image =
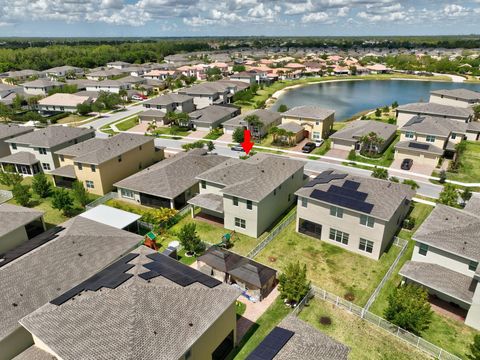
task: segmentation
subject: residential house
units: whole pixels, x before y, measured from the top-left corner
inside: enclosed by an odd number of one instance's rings
[[[107,63],[107,68],[112,68],[121,70],[125,68],[128,68],[132,66],[133,65],[127,62],[119,61],[113,61],[115,62],[111,62]]]
[[[276,277],[277,271],[271,268],[225,249],[216,246],[212,246],[201,256],[197,260],[197,269],[201,272],[228,284],[234,284],[240,288],[244,293],[256,301],[260,301],[267,297],[276,285]]]
[[[348,250],[378,260],[391,243],[395,234],[402,225],[404,219],[409,212],[412,198],[416,192],[409,186],[375,178],[352,175],[335,170],[327,170],[318,175],[302,188],[296,192],[298,198],[296,231],[336,245]]]
[[[284,360],[291,359],[314,360],[347,360],[350,350],[347,346],[331,338],[294,315],[288,315],[274,328],[246,358],[246,360],[252,360],[267,359],[266,354],[269,360]]]
[[[315,140],[326,139],[332,131],[333,127],[335,110],[326,109],[316,106],[297,106],[282,113],[282,124],[290,122],[294,122],[303,127],[305,131],[304,137],[311,140]]]
[[[45,231],[45,225],[43,219],[44,212],[28,208],[5,203],[0,204],[0,216],[2,221],[2,225],[0,228],[0,254],[3,254],[30,240],[34,237]]]
[[[0,74],[0,78],[4,84],[12,81],[15,82],[20,81],[24,81],[33,78],[37,78],[44,77],[44,73],[35,70],[25,69],[26,70],[12,71],[11,71]]]
[[[196,214],[193,208],[198,207],[202,210],[200,216],[206,215],[223,221],[224,228],[257,238],[273,224],[295,201],[294,192],[303,185],[305,180],[303,170],[305,162],[275,155],[269,155],[262,153],[253,156],[245,160],[237,159],[230,159],[211,169],[204,172],[196,177],[200,182],[200,194],[187,201],[192,205],[192,216]]]
[[[34,175],[42,170],[46,172],[50,171],[60,166],[59,158],[56,152],[64,148],[92,138],[96,135],[94,129],[68,127],[64,126],[49,126],[49,127],[24,134],[5,141],[10,145],[11,156],[0,158],[0,161],[5,169],[6,164],[14,165],[17,172],[26,175]]]
[[[103,91],[111,93],[115,93],[118,94],[121,90],[125,90],[130,89],[130,84],[120,80],[102,80],[98,81],[92,82],[86,85],[86,90],[89,91],[96,91],[98,92]]]
[[[170,77],[175,77],[177,71],[173,70],[151,70],[143,75],[143,78],[153,80],[165,80]]]
[[[424,286],[432,297],[445,301],[449,308],[453,304],[463,310],[466,324],[480,331],[480,287],[477,283],[480,279],[480,269],[478,265],[480,258],[480,237],[479,233],[480,221],[478,207],[459,209],[437,204],[435,208],[412,237],[415,242],[415,246],[411,261],[406,262],[399,273],[407,283],[412,283]]]
[[[257,73],[255,72],[248,71],[244,71],[242,72],[236,73],[229,76],[230,81],[231,80],[243,82],[249,84],[249,85],[254,84],[258,81],[256,81]]]
[[[148,100],[143,102],[143,107],[147,109],[155,109],[164,111],[165,113],[170,112],[180,112],[189,113],[195,110],[194,100],[193,97],[181,94],[172,93],[170,94],[162,95]]]
[[[25,134],[34,130],[34,128],[29,126],[22,126],[11,124],[4,124],[0,123],[0,158],[11,154],[10,145],[5,141],[20,135]]]
[[[179,91],[179,94],[187,95],[192,97],[197,109],[201,109],[211,105],[216,105],[227,104],[231,102],[231,99],[236,91],[236,86],[232,83],[216,81],[217,82],[209,82],[193,85],[192,87],[183,89]]]
[[[35,347],[55,359],[72,360],[82,358],[108,358],[117,359],[140,358],[147,360],[168,359],[226,359],[237,343],[236,304],[240,291],[154,250],[141,246],[74,288],[62,289],[63,294],[47,303],[36,311],[22,318],[19,323],[34,337]]]
[[[274,135],[277,137],[277,141],[279,140],[284,143],[296,144],[302,141],[305,137],[305,129],[301,125],[296,122],[288,122],[280,124],[277,128],[286,132],[286,135]]]
[[[274,111],[263,109],[257,109],[246,112],[248,113],[241,114],[223,123],[224,132],[227,134],[232,134],[237,128],[241,128],[250,129],[252,137],[257,138],[261,138],[265,136],[270,128],[276,126],[280,124],[282,120],[282,114]],[[249,126],[245,120],[246,116],[256,115],[262,124],[260,127],[256,126]]]
[[[164,118],[166,114],[165,112],[161,110],[151,109],[142,112],[138,114],[138,116],[140,123],[148,125],[152,123],[153,124],[157,126],[164,126],[168,124],[168,120],[166,123]]]
[[[90,72],[86,74],[86,78],[89,80],[99,81],[102,80],[109,79],[123,75],[124,73],[123,71],[116,68],[111,68],[105,69],[101,68]]]
[[[61,82],[56,81],[52,81],[47,79],[39,79],[24,83],[22,85],[25,93],[32,95],[41,95],[43,96],[48,95],[49,91],[59,87],[62,87],[66,84]]]
[[[19,320],[65,292],[67,290],[79,284],[136,247],[143,237],[99,223],[82,217],[75,217],[62,224],[56,226],[10,251],[3,254],[0,263],[0,281],[2,288],[0,295],[0,355],[1,360],[11,359],[34,343],[32,336],[26,329],[19,324]]]
[[[436,103],[440,104],[467,108],[476,105],[480,103],[480,92],[478,92],[466,89],[442,89],[438,90],[430,91],[430,96],[429,103]]]
[[[386,74],[392,72],[392,70],[384,65],[382,64],[373,64],[375,65],[370,65],[366,66],[367,70],[372,74]]]
[[[25,98],[29,96],[24,92],[23,87],[15,85],[12,85],[4,83],[0,83],[0,102],[4,104],[5,105],[11,105],[17,94],[24,97]]]
[[[362,147],[361,139],[365,136],[375,132],[376,136],[384,141],[383,142],[372,145],[372,149],[365,149],[377,153],[382,153],[391,143],[395,139],[397,126],[378,121],[370,120],[360,120],[352,122],[340,130],[331,135],[330,138],[332,141],[332,149],[338,149],[350,151],[355,150],[360,151]]]
[[[156,148],[152,137],[140,135],[122,133],[108,138],[94,138],[59,150],[55,152],[60,161],[60,166],[52,172],[56,186],[69,188],[75,180],[80,181],[90,193],[103,195],[113,190],[113,184],[163,159],[164,155],[163,149]]]
[[[199,193],[199,181],[196,177],[200,174],[214,167],[227,160],[224,156],[209,154],[203,149],[195,149],[188,152],[182,152],[175,155],[143,170],[114,184],[117,188],[120,199],[137,203],[147,206],[173,208],[180,209],[187,205],[188,200]]]
[[[67,66],[64,66],[56,67],[45,70],[45,73],[48,78],[53,79],[61,77],[73,76],[74,77],[82,76],[85,74],[84,73],[83,69],[76,67],[65,65]]]
[[[82,104],[86,102],[90,102],[93,100],[88,96],[82,96],[77,94],[63,93],[57,93],[52,95],[45,98],[39,100],[37,106],[38,111],[44,114],[60,113],[67,112],[73,113],[77,112],[77,105]]]
[[[191,112],[189,115],[192,125],[195,129],[209,131],[219,127],[226,121],[235,117],[240,114],[240,109],[236,107],[232,106],[211,105],[202,109]]]
[[[404,126],[413,116],[420,115],[427,115],[449,119],[467,123],[473,121],[474,114],[471,108],[456,107],[454,106],[435,103],[429,102],[431,103],[413,103],[400,106],[396,108],[396,112],[397,126],[400,128]]]

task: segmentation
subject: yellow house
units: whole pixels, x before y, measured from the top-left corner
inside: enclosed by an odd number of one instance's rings
[[[80,181],[91,194],[103,195],[113,190],[113,184],[163,159],[164,155],[163,149],[155,147],[153,138],[145,136],[123,133],[106,139],[94,138],[57,151],[61,167],[56,169],[52,173],[56,186],[70,188],[75,180]]]
[[[304,127],[304,138],[314,141],[328,138],[329,134],[332,132],[334,120],[334,110],[326,109],[316,106],[298,106],[287,111],[282,114],[282,125],[292,122]]]

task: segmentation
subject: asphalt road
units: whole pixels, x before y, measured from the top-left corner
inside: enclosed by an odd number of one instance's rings
[[[103,126],[130,116],[143,110],[142,104],[138,104],[126,108],[126,110],[118,111],[119,112],[105,114],[100,118],[91,122],[85,124],[80,127],[88,127],[86,128],[92,127],[97,130]]]

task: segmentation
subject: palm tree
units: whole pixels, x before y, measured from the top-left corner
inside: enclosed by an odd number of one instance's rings
[[[148,125],[147,130],[148,133],[151,133],[157,129],[157,125],[153,122],[150,122]]]
[[[288,131],[287,130],[286,135],[288,138],[288,144],[291,145],[295,145],[295,133],[291,131]]]
[[[274,144],[277,140],[277,138],[279,134],[280,129],[279,128],[274,126],[275,127],[271,127],[268,132],[272,135],[273,140],[272,141]]]
[[[366,151],[366,152],[369,156],[373,155],[377,153],[378,153],[379,146],[383,144],[385,140],[380,137],[374,132],[370,132],[369,134],[365,135],[360,139],[361,147],[362,151]]]
[[[125,109],[125,103],[128,96],[128,94],[127,90],[122,88],[122,89],[119,90],[119,93],[118,93],[121,99],[122,103]]]
[[[264,124],[263,123],[258,116],[258,115],[253,114],[251,115],[246,116],[244,120],[247,122],[248,128],[251,132],[253,137],[256,138],[260,138],[260,131],[262,128]]]

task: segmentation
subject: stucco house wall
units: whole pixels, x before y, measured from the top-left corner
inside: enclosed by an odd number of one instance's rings
[[[328,138],[329,134],[332,132],[334,120],[334,114],[321,121],[318,120],[284,115],[282,119],[282,124],[290,122],[294,122],[302,127],[310,133],[308,139],[313,140],[324,139]]]
[[[439,161],[440,156],[433,154],[425,154],[417,152],[404,149],[396,149],[394,157],[395,160],[400,159],[404,159],[408,158],[413,160],[414,163],[436,167]]]
[[[434,103],[438,103],[438,104],[454,106],[459,107],[467,108],[473,105],[473,104],[461,99],[447,97],[439,95],[434,94],[430,94],[429,102]]]
[[[0,360],[10,360],[20,353],[22,352],[32,345],[33,345],[34,341],[31,334],[29,332],[19,325],[17,329],[0,341]]]

